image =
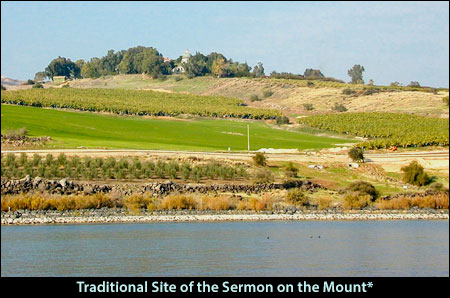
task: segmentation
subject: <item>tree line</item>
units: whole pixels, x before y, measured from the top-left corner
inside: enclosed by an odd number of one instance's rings
[[[189,58],[187,62],[182,60],[182,55],[174,60],[170,60],[164,59],[163,55],[156,49],[152,47],[137,46],[129,49],[116,52],[113,50],[109,50],[106,55],[100,58],[94,57],[87,61],[80,59],[76,61],[63,57],[57,57],[51,61],[44,71],[37,72],[33,81],[42,81],[47,78],[52,80],[56,76],[64,76],[70,79],[87,78],[97,78],[110,75],[125,74],[145,74],[154,78],[158,78],[173,74],[172,70],[177,66],[183,66],[185,75],[189,78],[208,75],[220,78],[227,77],[253,77],[257,78],[266,77],[263,62],[259,62],[254,67],[250,67],[246,62],[242,63],[226,57],[222,54],[217,52],[213,52],[207,55],[197,52]],[[303,75],[296,75],[288,73],[277,74],[276,72],[271,72],[271,77],[280,78],[300,78],[298,77],[317,79],[325,78],[321,71],[316,69],[306,69]]]

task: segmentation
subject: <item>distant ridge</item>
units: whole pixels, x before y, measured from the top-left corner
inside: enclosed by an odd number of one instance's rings
[[[1,76],[1,84],[5,86],[12,86],[21,85],[21,84],[25,83],[25,81],[12,79],[4,76]]]

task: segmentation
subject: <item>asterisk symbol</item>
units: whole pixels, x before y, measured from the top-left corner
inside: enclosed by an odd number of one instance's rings
[[[369,288],[372,288],[373,284],[372,282],[368,282],[367,285]]]

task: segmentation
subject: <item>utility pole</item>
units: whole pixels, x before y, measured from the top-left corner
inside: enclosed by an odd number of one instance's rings
[[[248,153],[250,153],[250,141],[249,128],[249,124],[247,125],[248,131]]]

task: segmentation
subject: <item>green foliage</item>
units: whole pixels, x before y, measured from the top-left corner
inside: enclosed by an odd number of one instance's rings
[[[354,147],[349,150],[348,155],[353,161],[360,162],[364,162],[364,152],[362,148],[356,147]]]
[[[309,199],[299,188],[295,188],[288,191],[285,199],[287,203],[288,203],[299,206],[309,206],[310,204]]]
[[[241,100],[227,97],[215,96],[205,96],[185,94],[174,94],[143,90],[103,89],[81,89],[75,88],[71,89],[51,88],[52,89],[10,91],[2,92],[1,97],[1,102],[4,103],[47,107],[60,108],[70,108],[84,111],[99,112],[108,112],[117,114],[134,115],[175,116],[183,114],[190,114],[199,116],[218,117],[250,118],[255,119],[274,119],[279,113],[278,111],[240,106]]]
[[[289,124],[290,122],[288,117],[286,116],[280,116],[276,118],[276,123],[279,124]]]
[[[267,164],[267,159],[264,153],[260,152],[257,152],[252,158],[255,164],[259,166],[266,166]]]
[[[326,115],[318,115],[302,118],[298,120],[301,123],[316,128],[331,131],[342,134],[348,134],[370,139],[356,145],[367,149],[386,148],[392,146],[413,147],[432,146],[430,145],[449,146],[449,119],[444,119],[418,116],[414,115],[396,113],[378,112],[365,113],[353,113]]]
[[[424,186],[430,183],[432,181],[431,180],[427,173],[425,172],[423,167],[416,161],[412,161],[408,166],[401,167],[401,171],[404,173],[402,178],[403,182],[418,186]]]
[[[263,93],[263,97],[266,98],[267,98],[273,95],[273,92],[270,90],[264,90]]]
[[[325,77],[321,72],[320,70],[316,69],[306,69],[304,73],[304,77],[307,78],[323,78]]]
[[[348,69],[348,74],[351,78],[351,83],[356,84],[362,84],[364,83],[363,78],[363,74],[362,74],[365,70],[363,66],[359,65],[354,65],[349,71]]]
[[[310,111],[314,110],[314,108],[313,104],[309,103],[304,103],[306,104],[303,104],[304,109],[308,111]]]
[[[46,76],[52,79],[53,79],[54,76],[64,76],[68,78],[77,78],[81,77],[81,71],[79,67],[73,62],[69,59],[67,59],[64,57],[59,57],[57,58],[52,60],[49,65],[45,68],[45,72]]]
[[[379,194],[375,187],[371,184],[367,182],[363,181],[357,181],[352,183],[348,186],[346,190],[349,192],[355,193],[359,193],[361,195],[366,195],[370,196],[372,201],[373,201],[378,198]]]
[[[355,91],[349,88],[346,88],[342,90],[342,93],[345,95],[350,95],[355,94]]]
[[[257,78],[263,77],[265,76],[263,64],[264,63],[258,62],[256,66],[253,68],[252,75]]]
[[[35,83],[32,87],[32,88],[37,89],[39,89],[44,88],[43,84],[39,82]]]
[[[289,162],[284,168],[284,172],[286,177],[290,178],[294,178],[297,177],[298,170],[297,166],[296,168],[292,162]]]
[[[339,112],[343,112],[347,111],[347,109],[344,105],[336,103],[335,104],[333,108],[332,107],[333,111]]]
[[[260,99],[258,95],[252,95],[250,96],[250,100],[251,102],[258,101],[262,101],[261,97]]]
[[[254,175],[254,179],[255,183],[259,183],[263,184],[266,183],[270,183],[274,181],[274,177],[273,173],[270,170],[263,168],[255,171]]]

